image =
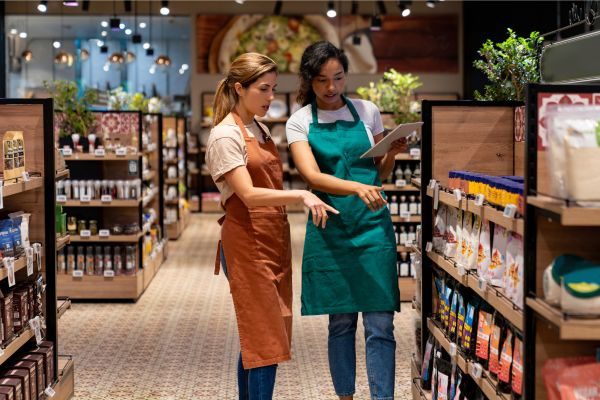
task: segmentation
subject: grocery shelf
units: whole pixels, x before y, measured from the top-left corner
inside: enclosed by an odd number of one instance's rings
[[[57,381],[53,383],[52,387],[55,392],[54,398],[58,400],[64,400],[71,399],[74,394],[74,362],[72,356],[58,355],[57,371],[58,373]]]
[[[143,207],[146,207],[149,203],[153,201],[156,195],[158,194],[159,190],[156,188],[144,197],[142,203]]]
[[[397,252],[414,252],[414,247],[410,246],[402,246],[398,245],[397,248]]]
[[[16,353],[30,340],[35,336],[34,332],[29,328],[27,328],[24,330],[3,348],[3,353],[0,357],[0,364],[4,364],[8,359]]]
[[[100,242],[110,242],[133,243],[137,243],[139,239],[142,235],[142,232],[138,232],[140,233],[129,235],[110,235],[106,237],[104,236],[94,235],[87,237],[82,237],[79,235],[71,235],[71,243]]]
[[[67,168],[64,169],[59,171],[56,171],[55,179],[58,180],[68,179],[70,176],[70,170]]]
[[[24,256],[17,259],[15,259],[14,268],[15,276],[17,272],[21,270],[26,268],[26,259]],[[0,281],[5,279],[8,278],[8,273],[6,269],[7,268],[0,268]]]
[[[392,218],[392,222],[397,223],[420,223],[421,221],[421,216],[412,216],[408,218],[403,218],[399,216],[395,215],[394,215],[390,218]]]
[[[407,185],[403,187],[399,187],[394,184],[384,184],[383,187],[385,191],[401,191],[414,192],[418,192],[420,189],[418,187],[411,185]]]
[[[439,195],[439,202],[455,208],[459,208],[467,212],[470,212],[498,225],[502,226],[513,232],[523,235],[524,233],[524,222],[523,218],[513,218],[505,217],[502,212],[488,205],[478,206],[476,205],[474,200],[468,199],[463,196],[459,202],[453,193],[450,193],[440,190]],[[427,196],[433,197],[433,188],[427,188]]]
[[[2,196],[4,198],[22,193],[33,190],[43,187],[44,179],[43,177],[32,177],[26,182],[21,179],[15,183],[10,183],[4,182],[2,186]]]
[[[600,319],[597,318],[591,319],[572,317],[566,316],[557,308],[551,306],[542,299],[529,297],[525,300],[528,307],[529,307],[539,315],[556,326],[557,326],[560,333],[560,339],[565,340],[600,340]]]
[[[111,153],[107,153],[104,155],[98,155],[87,153],[75,153],[71,156],[64,156],[65,161],[121,161],[138,160],[141,154],[137,153],[133,154],[127,154],[122,156]]]
[[[582,207],[574,206],[570,207],[566,206],[564,201],[559,200],[544,196],[539,195],[537,196],[527,196],[527,203],[538,208],[552,213],[556,215],[560,218],[560,223],[565,226],[600,226],[600,207]]]
[[[62,202],[57,201],[57,204],[60,204],[66,207],[137,207],[142,200],[140,197],[139,199],[125,200],[113,200],[110,202],[104,202],[100,200],[91,200],[88,202],[82,202],[79,200],[69,200]]]
[[[57,318],[60,319],[66,312],[71,306],[71,301],[68,297],[64,299],[58,299],[57,302]]]
[[[112,277],[106,277],[98,275],[85,275],[82,277],[76,277],[66,274],[57,274],[57,295],[63,297],[69,297],[73,299],[136,299],[140,297],[144,290],[144,270],[138,270],[135,275],[119,275]]]
[[[431,391],[422,390],[421,383],[420,371],[417,365],[413,355],[411,358],[411,383],[412,381],[411,389],[413,400],[432,400],[432,395]]]
[[[469,274],[460,275],[456,266],[455,263],[449,260],[443,256],[437,253],[433,252],[428,252],[427,257],[432,261],[440,268],[446,272],[446,273],[465,286],[468,286]]]
[[[406,161],[420,161],[421,158],[419,157],[414,157],[412,156],[408,153],[401,153],[403,154],[398,154],[395,156],[395,160]]]

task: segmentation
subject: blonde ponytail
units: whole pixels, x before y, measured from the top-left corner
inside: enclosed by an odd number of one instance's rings
[[[213,120],[213,126],[217,125],[231,112],[238,102],[239,97],[234,87],[235,83],[239,82],[245,89],[257,80],[263,75],[270,72],[277,72],[277,65],[272,59],[264,55],[257,53],[246,53],[237,57],[232,63],[227,77],[221,80],[218,84],[214,99],[213,106],[214,113]]]

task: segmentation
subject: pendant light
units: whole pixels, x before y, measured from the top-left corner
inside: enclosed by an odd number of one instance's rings
[[[152,36],[152,2],[153,1],[149,0],[149,26],[150,24],[149,31],[149,38],[148,42],[144,43],[143,47],[146,51],[146,56],[153,56],[154,54],[154,49],[153,49],[151,44]]]
[[[133,62],[134,60],[135,62],[136,57],[135,53],[134,53],[131,51],[126,51],[124,55],[125,58],[125,62],[128,63],[128,64]]]
[[[162,54],[157,57],[154,62],[156,66],[162,70],[166,70],[167,69],[171,66],[172,62],[169,56],[168,55],[169,50],[168,41],[165,40],[164,33],[164,24],[161,20],[161,38],[165,44],[166,48],[166,53],[168,54]]]
[[[119,65],[123,64],[125,62],[125,58],[123,54],[120,52],[114,52],[108,57],[108,61],[112,64]]]
[[[22,52],[21,56],[23,60],[27,63],[31,61],[33,58],[33,53],[27,46],[25,50]],[[25,31],[20,34],[19,36],[24,39],[27,38],[28,26],[28,10],[26,7],[25,18]]]
[[[74,56],[70,53],[66,51],[62,50],[55,55],[54,59],[54,63],[59,67],[64,68],[68,68],[73,66],[74,60]],[[61,38],[60,42],[56,40],[52,45],[57,49],[59,49],[63,40],[63,27],[64,25],[62,8],[61,6]]]

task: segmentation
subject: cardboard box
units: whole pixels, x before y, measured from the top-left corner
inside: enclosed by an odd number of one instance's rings
[[[11,291],[6,294],[0,291],[0,316],[2,319],[3,329],[2,342],[5,343],[11,341],[14,336],[13,311],[13,295]]]
[[[13,388],[8,387],[0,386],[0,400],[14,400],[14,392]]]
[[[26,400],[23,398],[23,394],[21,382],[19,379],[9,378],[0,378],[0,387],[7,387],[12,389],[13,391],[14,399],[17,400]]]
[[[16,369],[10,368],[3,376],[3,378],[12,378],[20,380],[21,384],[22,394],[24,400],[32,400],[31,394],[30,383],[30,379],[29,372],[25,370],[20,369]]]
[[[26,354],[19,359],[19,361],[26,361],[35,363],[36,372],[38,385],[38,399],[42,399],[45,396],[43,392],[46,387],[45,372],[44,365],[44,361],[45,357],[40,354]]]
[[[48,367],[49,377],[50,382],[54,379],[55,369],[54,360],[55,362],[54,355],[54,344],[49,341],[42,341],[38,346],[40,350],[45,352]]]
[[[26,288],[25,289],[21,288],[13,293],[13,316],[14,332],[18,333],[28,326],[28,315],[29,317],[28,306],[29,303],[28,298],[28,292]]]
[[[38,390],[41,394],[43,391],[43,382],[40,380],[38,383],[38,377],[36,371],[36,363],[32,361],[19,361],[14,364],[13,369],[17,369],[25,371],[29,374],[30,389],[31,399],[33,400],[38,398]]]
[[[54,377],[53,354],[53,348],[43,347],[39,347],[38,349],[28,352],[28,354],[39,355],[43,356],[43,365],[45,378],[44,383],[44,387],[48,387],[53,383]]]

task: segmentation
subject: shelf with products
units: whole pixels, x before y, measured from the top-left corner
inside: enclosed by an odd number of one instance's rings
[[[145,290],[142,245],[151,228],[156,232],[162,232],[162,218],[157,219],[146,232],[142,230],[144,215],[150,209],[154,215],[162,215],[162,174],[157,174],[162,168],[161,114],[143,114],[137,111],[99,111],[94,113],[97,119],[95,146],[113,142],[109,135],[118,135],[119,146],[130,149],[131,159],[121,159],[122,156],[98,157],[92,154],[90,159],[65,159],[67,165],[74,164],[71,168],[72,179],[57,184],[57,204],[62,205],[67,225],[64,229],[70,233],[70,244],[58,253],[57,273],[58,291],[60,296],[75,299],[126,299],[137,300]],[[146,151],[154,148],[159,151]],[[143,285],[138,285],[138,278]]]
[[[575,132],[583,137],[596,137],[595,127],[597,122],[598,102],[590,100],[600,98],[600,85],[529,85],[526,93],[527,105],[526,171],[527,183],[525,221],[525,257],[527,264],[525,279],[526,306],[525,311],[526,331],[534,344],[525,347],[525,376],[532,377],[525,380],[525,391],[528,398],[546,398],[558,388],[547,386],[552,382],[561,381],[576,368],[581,379],[581,387],[596,383],[597,373],[591,370],[595,363],[600,332],[600,311],[597,306],[598,298],[597,292],[600,251],[597,238],[600,233],[600,208],[594,206],[594,200],[598,200],[598,186],[592,182],[597,173],[598,146],[573,144],[571,136]],[[564,360],[579,356],[587,357],[589,370],[580,362],[565,365]],[[553,379],[544,379],[540,372],[544,368],[555,368],[559,371]],[[586,199],[591,202],[590,207],[579,206],[577,202]],[[580,105],[570,108],[561,106],[567,102]],[[593,118],[582,112],[593,109]]]
[[[164,192],[165,199],[164,222],[166,235],[169,239],[174,240],[178,239],[185,228],[187,224],[187,200],[189,187],[188,180],[189,173],[188,156],[188,143],[187,120],[184,116],[175,115],[163,117],[163,132],[164,152],[165,160],[169,160],[168,164],[165,168],[163,182],[165,183]]]
[[[383,184],[384,191],[389,192],[387,191],[394,192],[400,191],[403,192],[417,192],[421,189],[417,187],[412,185],[401,186],[397,186],[394,184]]]
[[[56,171],[56,172],[55,176],[56,180],[68,179],[70,177],[70,173],[69,169],[66,168],[61,170]]]
[[[206,147],[201,145],[200,138],[200,134],[196,132],[187,132],[186,137],[187,144],[186,163],[188,170],[187,182],[186,183],[188,188],[187,197],[190,212],[199,212],[201,208],[201,197],[202,177],[198,174],[192,174],[190,170],[195,169],[200,165],[206,151]]]
[[[397,223],[421,223],[421,216],[419,215],[411,215],[410,217],[406,217],[406,218],[396,215],[392,215],[392,222]]]
[[[99,152],[94,154],[86,153],[74,153],[69,156],[63,155],[65,161],[73,161],[71,162],[80,161],[111,161],[120,162],[125,161],[136,160],[140,158],[142,154],[127,152],[127,150],[124,154],[120,155],[113,153],[107,153]]]
[[[66,172],[60,162],[55,163],[55,151],[53,129],[53,108],[52,99],[0,99],[0,130],[3,134],[3,159],[2,168],[3,180],[2,209],[5,217],[0,223],[0,235],[2,239],[3,256],[0,277],[3,281],[0,297],[2,336],[0,358],[1,379],[8,374],[20,356],[36,349],[37,334],[41,340],[40,346],[57,349],[57,321],[55,265],[57,240],[55,232],[55,181],[62,178]],[[50,365],[56,365],[56,351],[47,351],[43,358]],[[49,380],[54,380],[56,376],[49,367],[43,372]],[[22,172],[27,172],[30,178],[23,177]],[[60,168],[57,175],[57,164]]]

